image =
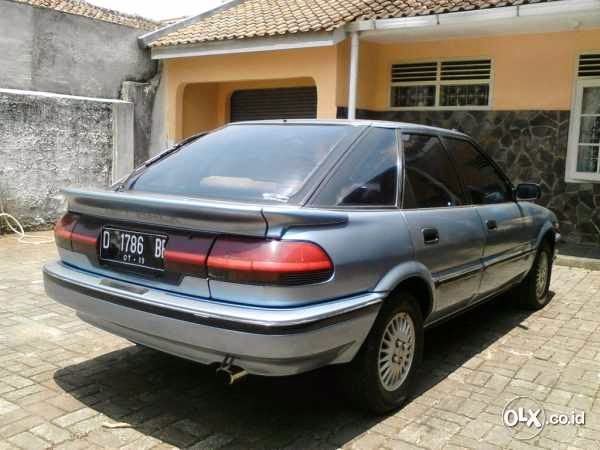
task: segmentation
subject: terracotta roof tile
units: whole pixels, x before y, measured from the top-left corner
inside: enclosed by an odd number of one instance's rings
[[[331,31],[355,20],[362,20],[418,16],[501,7],[558,0],[245,0],[240,3],[162,36],[150,44],[151,47],[169,46],[230,39],[240,39],[261,36],[272,36],[290,33],[314,31]]]
[[[98,20],[117,24],[149,31],[157,30],[162,24],[141,17],[122,13],[93,5],[81,0],[11,0],[15,2],[26,4],[36,7],[51,9],[57,11],[86,17]]]

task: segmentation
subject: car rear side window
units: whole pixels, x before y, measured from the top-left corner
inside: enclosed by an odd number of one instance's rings
[[[403,207],[407,209],[445,207],[463,205],[462,191],[458,177],[450,159],[438,138],[434,136],[417,134],[403,134],[402,139],[405,169]]]
[[[506,182],[486,156],[484,155],[469,142],[461,139],[448,138],[444,138],[444,144],[455,161],[457,169],[462,180],[465,191],[470,197],[473,204],[492,204],[506,202],[512,200],[511,191]]]
[[[228,126],[191,142],[169,156],[149,166],[134,182],[131,190],[231,201],[265,203],[289,203],[294,195],[302,188],[312,173],[342,139],[353,133],[354,127],[345,125],[280,124],[246,124]]]
[[[398,157],[396,135],[393,129],[375,127],[369,130],[368,134],[356,145],[336,169],[333,175],[319,191],[312,203],[317,206],[331,207],[335,206],[346,207],[387,207],[396,205],[398,169]]]

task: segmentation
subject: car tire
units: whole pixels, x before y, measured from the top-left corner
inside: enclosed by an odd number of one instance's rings
[[[530,271],[517,289],[517,299],[520,306],[526,309],[533,310],[538,310],[544,307],[550,301],[549,288],[551,279],[553,263],[553,253],[549,243],[542,243],[536,255],[536,258]]]
[[[355,358],[344,370],[343,375],[349,395],[363,407],[376,414],[383,414],[400,407],[410,398],[413,393],[417,372],[421,364],[423,349],[423,320],[420,308],[415,298],[407,292],[393,298],[388,298],[383,305],[369,334]],[[395,342],[393,349],[388,346]]]

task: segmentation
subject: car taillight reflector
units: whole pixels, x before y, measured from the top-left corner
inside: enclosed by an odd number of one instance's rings
[[[72,249],[72,241],[71,241],[73,230],[77,222],[77,216],[70,213],[66,213],[57,221],[55,225],[54,230],[55,241],[58,247],[64,248],[70,250]]]
[[[165,270],[185,274],[200,276],[206,276],[206,261],[208,252],[214,238],[198,237],[189,238],[181,236],[171,236],[167,244],[164,254],[164,262]]]
[[[310,242],[222,238],[218,238],[210,252],[207,262],[208,272],[210,278],[234,282],[287,284],[303,284],[324,281],[332,275],[333,265],[329,257],[322,248]]]
[[[97,253],[97,244],[100,233],[100,227],[95,223],[82,218],[78,220],[71,237],[72,243],[72,250],[76,252],[85,254],[91,257],[95,257]]]
[[[79,216],[71,213],[67,213],[57,221],[54,230],[56,246],[70,250],[79,251],[87,251],[87,249],[95,249],[97,241],[97,236],[92,235],[75,231],[77,227]]]

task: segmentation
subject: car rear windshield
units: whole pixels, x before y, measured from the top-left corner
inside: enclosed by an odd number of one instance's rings
[[[338,143],[351,132],[352,127],[347,125],[303,124],[246,124],[228,126],[185,145],[175,153],[149,166],[131,186],[131,190],[232,201],[267,203],[293,203],[289,200],[301,189],[311,174]]]

